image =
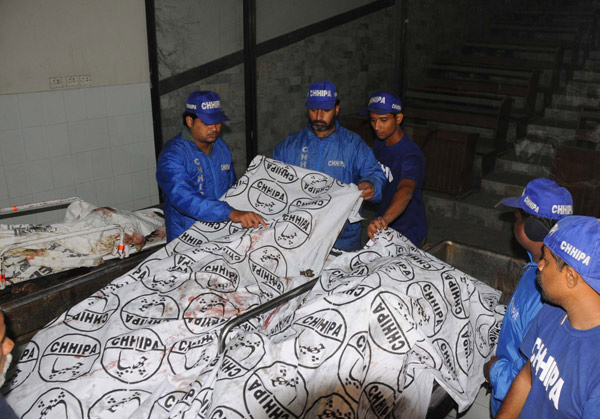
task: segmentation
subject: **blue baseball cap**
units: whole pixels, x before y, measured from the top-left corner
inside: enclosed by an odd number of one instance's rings
[[[562,259],[577,272],[578,272],[588,285],[593,288],[596,292],[600,293],[600,220],[593,217],[585,216],[569,216],[558,221],[556,225],[552,228],[544,240],[544,243],[551,251]]]
[[[390,113],[397,114],[402,112],[402,105],[399,97],[393,93],[385,92],[377,92],[372,94],[369,100],[367,108],[361,111],[361,115],[366,115],[370,112],[380,115],[384,115]]]
[[[210,125],[229,120],[223,111],[221,106],[220,97],[217,93],[210,91],[193,91],[188,97],[185,106],[185,111],[195,114],[204,124]]]
[[[520,208],[533,215],[545,218],[557,220],[569,215],[573,214],[573,200],[569,191],[565,188],[560,186],[553,180],[542,178],[532,180],[528,183],[520,197],[509,197],[502,200],[502,204],[509,207]]]
[[[326,80],[311,83],[307,92],[307,97],[305,105],[306,109],[315,109],[330,110],[336,105],[336,101],[338,97],[337,89],[334,83]]]

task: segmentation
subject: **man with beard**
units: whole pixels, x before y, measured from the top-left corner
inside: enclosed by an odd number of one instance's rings
[[[544,238],[557,221],[573,213],[573,201],[569,191],[550,179],[538,178],[528,183],[521,196],[505,198],[501,204],[513,208],[515,213],[514,234],[517,241],[528,253],[531,262],[524,267],[524,271],[507,307],[495,354],[484,366],[484,377],[492,385],[491,404],[492,415],[496,414],[513,381],[526,361],[518,350],[530,325],[542,306],[541,294],[536,284],[537,267],[541,257]]]
[[[372,95],[367,108],[360,113],[370,116],[371,125],[378,139],[374,145],[374,153],[388,179],[383,191],[382,201],[377,208],[376,217],[368,227],[368,236],[375,241],[375,235],[385,228],[390,227],[402,234],[419,247],[424,244],[427,234],[427,224],[422,192],[425,173],[425,159],[421,150],[403,131],[400,125],[403,119],[402,106],[400,99],[395,94],[387,92],[377,92]]]
[[[544,239],[543,254],[538,265],[539,270],[538,281],[544,300],[549,303],[544,305],[532,323],[520,347],[522,353],[528,360],[515,379],[498,413],[497,418],[532,417],[546,418],[555,417],[598,418],[600,410],[600,359],[597,355],[600,341],[600,221],[594,217],[571,216],[560,219]]]
[[[0,388],[4,384],[7,371],[12,359],[11,352],[14,346],[14,342],[6,336],[6,328],[3,313],[0,311],[0,384]],[[18,419],[12,408],[7,403],[3,396],[0,395],[0,418],[7,419]]]
[[[322,172],[344,183],[355,183],[362,192],[361,198],[375,202],[380,201],[382,188],[385,183],[385,177],[371,150],[359,135],[340,126],[337,117],[340,109],[336,86],[331,81],[319,81],[311,84],[308,89],[306,102],[308,126],[298,132],[291,135],[274,149],[273,158],[282,162]],[[358,250],[361,246],[361,222],[351,223],[347,221],[334,245],[335,248],[346,251]]]
[[[186,102],[183,118],[183,128],[179,135],[167,142],[163,148],[158,160],[156,177],[165,201],[164,206],[165,221],[167,233],[167,241],[173,240],[199,220],[207,222],[219,222],[228,220],[241,223],[243,227],[257,228],[260,224],[266,227],[264,219],[254,212],[237,210],[219,199],[236,181],[230,150],[226,144],[219,136],[222,122],[229,120],[225,115],[221,107],[219,94],[209,91],[195,91],[190,94]]]

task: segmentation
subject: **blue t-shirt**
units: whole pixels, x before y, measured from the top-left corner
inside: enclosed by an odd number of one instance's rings
[[[600,358],[597,351],[600,346],[600,326],[587,330],[577,330],[571,326],[565,312],[562,308],[544,304],[538,315],[532,323],[521,345],[521,350],[531,363],[532,387],[519,417],[524,418],[600,418]]]
[[[495,416],[512,383],[526,361],[519,349],[524,337],[530,326],[543,304],[540,291],[537,286],[536,282],[537,262],[528,263],[507,307],[499,337],[496,351],[496,355],[499,359],[495,362],[490,371],[490,382],[492,386],[491,408],[493,416]]]
[[[409,179],[414,181],[416,186],[411,200],[402,214],[395,220],[389,226],[402,234],[412,241],[416,246],[421,246],[425,241],[427,234],[427,224],[422,194],[422,190],[425,173],[425,159],[420,148],[405,134],[399,142],[389,147],[381,140],[377,140],[374,145],[375,156],[380,163],[387,178],[387,182],[383,191],[382,200],[377,209],[377,216],[382,216],[390,205],[396,192],[400,180]]]

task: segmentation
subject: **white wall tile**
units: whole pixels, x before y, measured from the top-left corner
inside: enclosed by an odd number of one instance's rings
[[[107,115],[105,92],[105,88],[99,87],[94,88],[90,88],[84,89],[84,93],[86,108],[86,115],[88,119],[103,117]]]
[[[145,169],[146,163],[146,157],[144,153],[145,144],[140,142],[128,145],[126,147],[130,155],[130,168],[129,173],[139,171]]]
[[[134,210],[142,209],[148,207],[152,205],[150,197],[145,197],[147,198],[137,199],[134,202]]]
[[[126,131],[127,129],[127,116],[123,115],[117,116],[112,116],[108,118],[108,122],[110,143],[111,146],[119,146],[124,145],[128,143]]]
[[[22,127],[40,126],[45,124],[44,107],[41,98],[41,93],[26,93],[18,95],[19,111]]]
[[[8,94],[6,95],[0,95],[0,131],[20,129],[19,107],[17,95]]]
[[[26,164],[28,174],[32,193],[37,194],[44,192],[53,190],[54,188],[53,177],[51,165],[51,161],[48,159],[43,159],[41,160],[31,161]]]
[[[8,194],[8,190],[5,177],[4,171],[4,167],[0,165],[0,200],[7,199]],[[4,206],[0,204],[0,208],[3,208]]]
[[[44,135],[47,142],[48,157],[56,157],[64,155],[71,154],[67,124],[63,122],[62,124],[50,125],[45,127]]]
[[[48,125],[66,122],[66,115],[64,97],[62,91],[51,91],[47,92],[43,92],[41,96],[44,112],[44,122]]]
[[[147,169],[147,177],[151,193],[153,195],[157,194],[159,189],[158,184],[156,180],[156,170],[154,169]]]
[[[2,162],[5,164],[11,164],[24,162],[26,159],[26,153],[21,130],[11,130],[9,131],[0,131],[0,152],[2,156]]]
[[[23,142],[25,146],[27,160],[36,160],[43,159],[48,157],[48,143],[45,137],[44,132],[45,130],[43,126],[39,126],[35,127],[28,127],[23,129]]]
[[[18,216],[14,217],[11,217],[10,220],[9,224],[37,224],[37,218],[35,214],[25,214],[23,215]]]
[[[133,194],[131,176],[130,174],[126,174],[117,176],[113,179],[115,180],[114,187],[114,200],[118,203],[133,202],[134,199]]]
[[[94,181],[96,191],[97,199],[97,206],[109,206],[114,205],[114,184],[113,182],[114,178],[107,178]]]
[[[60,219],[61,210],[46,210],[42,212],[36,213],[36,224],[48,224],[58,222],[61,218]],[[43,202],[53,200],[55,199],[55,194],[54,190],[46,191],[34,194],[35,202]]]
[[[128,201],[130,202],[121,203],[118,205],[119,209],[122,209],[128,211],[133,211],[136,209],[134,201]]]
[[[110,144],[109,140],[108,123],[107,118],[103,117],[104,118],[89,119],[89,135],[88,139],[89,149],[86,151],[93,150],[97,150],[107,148]]]
[[[141,83],[137,85],[140,90],[141,93],[142,109],[143,112],[151,113],[152,108],[151,93],[150,85],[146,83]]]
[[[75,89],[71,90],[64,91],[64,96],[66,115],[66,121],[71,122],[80,121],[86,119],[86,107],[84,91],[86,89]]]
[[[84,121],[71,122],[67,124],[68,137],[71,153],[77,153],[85,151],[89,151],[88,146],[89,120],[82,120]]]
[[[128,85],[110,86],[105,89],[106,96],[107,112],[108,116],[124,115],[142,112],[141,91],[136,84],[130,84]]]
[[[72,159],[72,155],[66,155],[52,158],[52,170],[55,189],[61,188],[74,185],[74,177]]]
[[[76,190],[74,185],[70,185],[68,186],[57,188],[55,188],[55,191],[56,199],[62,199],[67,198],[76,197]]]
[[[19,164],[14,165],[5,165],[4,170],[5,178],[8,191],[8,196],[13,202],[15,198],[26,196],[31,194],[31,189],[29,181],[29,177],[25,165]],[[19,204],[18,203],[12,205]]]
[[[90,182],[94,180],[93,172],[92,157],[92,152],[85,152],[76,154],[72,155],[73,172],[74,176],[75,184],[85,183]]]
[[[131,157],[130,146],[124,145],[125,146],[113,147],[111,149],[111,157],[113,172],[116,175],[120,175],[125,174],[131,172]]]
[[[131,178],[133,198],[137,200],[138,199],[149,197],[151,195],[150,186],[148,180],[147,170],[143,170],[130,174]]]
[[[112,177],[113,173],[111,157],[110,149],[106,148],[105,149],[97,150],[92,151],[92,165],[93,179],[96,180]]]
[[[76,196],[80,197],[84,201],[97,205],[97,201],[98,201],[96,192],[95,183],[93,182],[88,182],[86,183],[80,183],[75,186],[76,192]]]

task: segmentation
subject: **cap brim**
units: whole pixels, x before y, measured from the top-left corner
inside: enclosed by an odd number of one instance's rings
[[[542,222],[535,218],[528,218],[524,224],[524,232],[528,239],[534,242],[543,242],[545,237],[550,232],[550,228],[546,227]]]
[[[197,114],[198,118],[205,124],[211,125],[213,124],[220,123],[225,121],[229,121],[229,118],[222,112],[214,112],[216,113],[206,114]]]
[[[499,202],[503,205],[508,207],[517,208],[521,208],[520,201],[520,197],[508,197]]]
[[[586,275],[581,275],[580,273],[581,276],[587,284],[599,294],[600,294],[600,279],[591,277]]]
[[[308,109],[314,109],[329,110],[335,107],[336,103],[336,102],[335,98],[333,101],[306,101],[305,106]]]

